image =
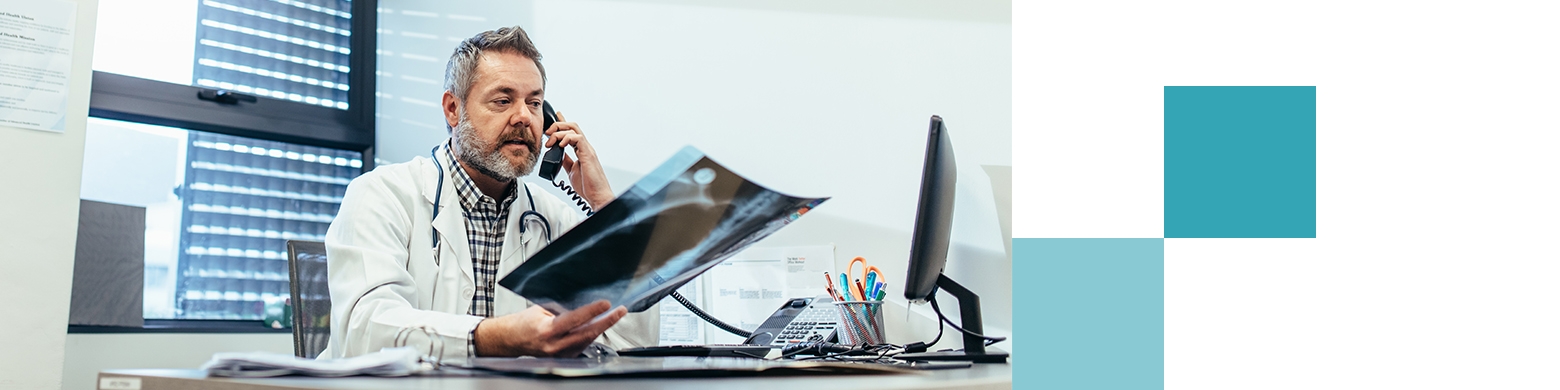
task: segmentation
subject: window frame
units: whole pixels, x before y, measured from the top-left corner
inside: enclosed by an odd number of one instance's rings
[[[263,334],[268,333],[281,333],[292,334],[292,328],[272,328],[265,325],[261,320],[219,320],[197,319],[145,319],[143,327],[133,327],[90,325],[69,325],[67,333],[78,334],[131,333],[228,333],[232,334],[249,333]]]
[[[93,70],[89,116],[108,119],[171,127],[296,144],[362,152],[362,172],[373,170],[376,126],[376,76],[378,0],[353,0],[350,43],[348,109],[341,109],[266,97],[229,104],[199,98],[202,92],[214,92],[219,89],[170,83]],[[155,319],[144,319],[143,327],[126,327],[69,325],[67,333],[291,333],[291,328],[274,329],[257,320]]]

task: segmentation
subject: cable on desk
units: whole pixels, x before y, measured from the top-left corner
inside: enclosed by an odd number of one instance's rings
[[[984,345],[989,346],[1002,341],[1006,340],[1006,337],[990,337],[964,329],[950,320],[941,312],[936,299],[936,294],[932,294],[930,301],[932,307],[939,318],[943,322],[957,330],[969,335],[979,337],[986,340]],[[938,338],[940,339],[942,330],[940,325]]]

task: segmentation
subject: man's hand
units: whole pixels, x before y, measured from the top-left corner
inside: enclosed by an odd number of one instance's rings
[[[612,308],[607,300],[600,300],[575,310],[555,316],[539,306],[533,306],[521,312],[484,320],[476,328],[474,342],[478,356],[489,357],[535,356],[542,357],[577,357],[595,339],[627,314],[627,310],[620,306],[598,321],[590,321]]]
[[[570,184],[594,209],[599,210],[615,198],[594,149],[586,139],[577,123],[567,122],[559,111],[556,115],[558,120],[551,128],[543,130],[549,137],[544,146],[551,148],[557,145],[573,146],[578,159],[573,158],[565,154],[561,165],[569,175]]]

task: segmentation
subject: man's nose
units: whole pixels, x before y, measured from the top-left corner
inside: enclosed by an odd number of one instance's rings
[[[529,108],[523,108],[518,110],[517,110],[516,114],[511,117],[511,126],[524,128],[529,130],[529,125],[534,118],[534,116]]]

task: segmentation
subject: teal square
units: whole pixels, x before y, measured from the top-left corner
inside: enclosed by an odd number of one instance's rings
[[[1165,238],[1316,238],[1316,88],[1311,86],[1168,86],[1164,88],[1164,179]]]

